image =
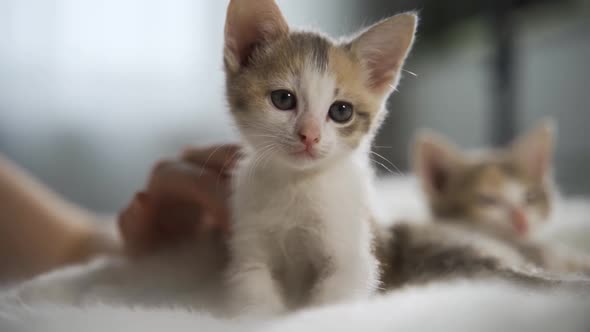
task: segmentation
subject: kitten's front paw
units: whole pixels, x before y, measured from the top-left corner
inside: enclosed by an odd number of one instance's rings
[[[335,269],[331,274],[327,274],[324,279],[320,280],[317,286],[312,292],[311,305],[316,306],[355,301],[368,299],[376,290],[378,286],[377,270],[377,266],[372,259],[367,259],[364,264],[351,265],[345,268],[339,269]],[[349,267],[354,266],[354,268]]]
[[[246,270],[230,274],[228,281],[228,307],[230,315],[235,316],[246,315],[260,317],[270,317],[280,315],[286,312],[287,310],[276,284],[267,268],[261,267]]]
[[[252,301],[248,300],[246,301],[242,298],[234,298],[229,305],[229,314],[233,317],[248,316],[249,318],[266,319],[273,318],[285,314],[287,311],[285,307],[280,303],[273,303],[269,301]]]
[[[245,316],[261,318],[270,318],[284,314],[287,310],[281,300],[276,295],[264,296],[260,294],[254,294],[248,291],[248,295],[243,291],[236,292],[234,288],[234,293],[228,297],[229,301],[228,306],[230,316]]]
[[[323,287],[316,289],[316,293],[312,296],[311,303],[312,306],[322,306],[334,304],[341,303],[351,302],[357,300],[363,300],[369,298],[370,292],[365,292],[364,290],[344,288],[337,287],[336,285],[323,285]]]
[[[327,305],[368,299],[372,293],[371,287],[359,287],[359,285],[351,286],[351,285],[341,281],[333,279],[329,279],[317,287],[311,299],[311,306],[322,306]]]

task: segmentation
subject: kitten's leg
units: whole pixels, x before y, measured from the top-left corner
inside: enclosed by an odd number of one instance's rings
[[[342,256],[335,255],[329,258],[329,263],[321,272],[319,281],[312,293],[311,300],[311,304],[320,306],[322,305],[368,298],[378,288],[378,263],[374,256],[368,251],[361,253],[357,253],[349,256],[341,255]]]
[[[228,275],[229,307],[232,314],[243,314],[269,316],[280,314],[287,311],[277,284],[273,277],[270,269],[267,264],[260,262],[242,262],[236,261],[228,270]]]

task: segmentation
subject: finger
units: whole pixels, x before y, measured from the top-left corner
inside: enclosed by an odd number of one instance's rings
[[[130,204],[119,214],[118,221],[119,228],[120,228],[122,233],[127,234],[134,231],[132,230],[137,227],[138,222],[136,220],[139,216],[143,214],[143,208],[144,198],[141,196],[146,194],[144,193],[136,193]]]
[[[205,173],[206,170],[202,168],[197,168],[188,162],[176,160],[164,160],[157,163],[153,169],[149,179],[147,188],[151,192],[166,192],[172,189],[173,192],[177,190],[176,187],[180,186],[182,187],[192,185],[192,182],[196,180],[200,175]]]
[[[226,228],[228,220],[226,203],[229,195],[229,188],[227,180],[214,173],[204,169],[199,169],[185,162],[173,162],[159,168],[153,176],[148,187],[149,192],[154,196],[164,199],[173,199],[179,201],[191,202],[211,214],[217,224]]]
[[[153,244],[152,227],[153,212],[152,199],[144,192],[136,194],[130,205],[119,215],[118,223],[121,234],[124,240],[125,245],[128,252],[133,255],[146,251]]]
[[[187,201],[192,203],[211,215],[215,225],[225,231],[229,231],[229,219],[226,205],[229,195],[229,186],[228,179],[221,176],[207,169],[197,167],[189,162],[176,160],[163,160],[154,169],[148,188],[151,195],[160,200],[166,199],[170,199],[178,201]]]
[[[175,199],[164,199],[160,203],[156,220],[157,219],[158,228],[166,234],[176,234],[181,235],[191,233],[194,225],[202,223],[199,216],[201,215],[201,208],[196,204],[185,200]]]
[[[213,169],[217,171],[226,173],[234,167],[236,161],[239,157],[240,153],[240,148],[238,145],[228,144],[220,145],[201,148],[188,148],[183,151],[181,159],[201,167]]]
[[[162,196],[175,196],[181,198],[185,198],[194,197],[197,191],[208,197],[204,197],[208,203],[209,198],[221,199],[225,199],[228,193],[228,179],[206,169],[198,168],[187,162],[177,161],[160,163],[153,173],[148,184],[148,192]]]
[[[230,230],[229,223],[227,216],[215,216],[209,213],[203,213],[200,218],[201,222],[197,224],[195,230],[198,236],[205,234],[209,234],[213,233],[225,235],[228,235]]]

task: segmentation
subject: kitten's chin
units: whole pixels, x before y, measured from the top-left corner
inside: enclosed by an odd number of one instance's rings
[[[294,154],[286,156],[279,158],[280,166],[285,167],[289,169],[297,171],[298,170],[302,171],[314,169],[319,168],[324,164],[323,158],[317,158],[319,157],[303,154]]]
[[[330,164],[332,159],[335,159],[328,156],[322,156],[316,153],[312,154],[305,152],[301,152],[299,153],[286,153],[276,156],[276,159],[280,167],[283,167],[295,171],[305,171],[322,169]]]

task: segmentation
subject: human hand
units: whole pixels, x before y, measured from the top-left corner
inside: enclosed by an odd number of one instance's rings
[[[227,207],[229,195],[229,186],[230,174],[239,154],[239,147],[232,145],[222,145],[205,148],[192,148],[187,150],[178,158],[160,161],[152,170],[147,186],[143,191],[137,193],[130,203],[119,215],[119,227],[127,253],[133,256],[140,256],[185,241],[197,240],[204,234],[216,231],[229,233],[229,215]]]

